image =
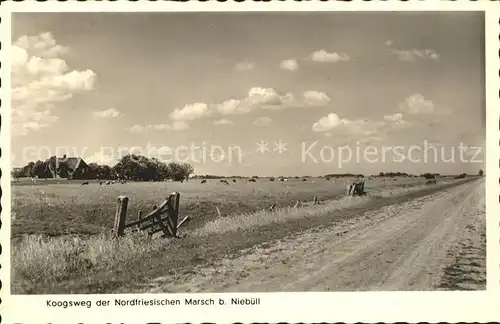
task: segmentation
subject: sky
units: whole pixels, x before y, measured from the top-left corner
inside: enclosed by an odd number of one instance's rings
[[[169,161],[187,162],[193,165],[197,174],[242,175],[320,175],[329,173],[432,172],[447,174],[475,173],[484,166],[485,140],[484,59],[484,18],[481,13],[453,12],[442,13],[364,12],[301,13],[17,13],[13,15],[12,42],[12,154],[14,167],[54,155],[82,156],[85,161],[113,165],[123,154],[134,153]]]

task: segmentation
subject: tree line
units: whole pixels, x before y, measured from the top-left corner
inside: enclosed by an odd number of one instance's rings
[[[194,167],[187,163],[179,163],[175,162],[165,163],[155,158],[148,158],[142,155],[128,154],[120,159],[114,166],[104,165],[93,163],[88,164],[88,169],[81,178],[88,180],[96,179],[107,180],[118,180],[120,179],[138,181],[162,181],[166,180],[181,181],[187,181],[190,175],[194,173]],[[56,157],[52,157],[45,161],[30,162],[22,168],[14,168],[11,173],[12,177],[16,179],[24,177],[52,178],[53,176],[50,170],[56,170],[57,166]]]

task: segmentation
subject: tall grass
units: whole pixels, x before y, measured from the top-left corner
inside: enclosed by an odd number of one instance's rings
[[[12,247],[12,272],[13,278],[30,282],[56,282],[80,274],[88,273],[92,269],[98,270],[109,269],[116,269],[128,262],[140,259],[144,255],[161,249],[166,244],[166,240],[149,239],[142,233],[132,233],[124,237],[117,239],[110,234],[106,233],[82,239],[76,236],[71,237],[65,236],[47,238],[40,235],[32,235],[26,236],[17,244]]]
[[[359,197],[350,197],[346,196],[341,198],[324,202],[319,205],[306,205],[301,208],[288,207],[279,209],[275,211],[263,210],[253,213],[242,213],[228,217],[218,218],[208,222],[201,227],[194,230],[192,234],[201,236],[209,234],[220,234],[233,231],[249,229],[253,227],[267,225],[273,223],[285,222],[290,220],[304,218],[321,217],[327,215],[332,215],[341,210],[367,203],[372,199],[402,196],[411,192],[415,192],[430,187],[427,185],[415,185],[407,187],[397,187],[389,189],[373,191],[372,195]],[[435,188],[447,185],[447,182],[432,186]]]
[[[156,239],[148,240],[143,233],[131,233],[124,237],[116,239],[108,232],[86,237],[67,235],[49,238],[41,235],[26,235],[12,245],[11,262],[13,282],[27,285],[39,283],[53,283],[65,279],[88,275],[95,270],[112,270],[121,268],[134,261],[140,262],[141,258],[150,253],[161,251],[169,243],[163,239]],[[251,213],[239,213],[226,217],[219,218],[206,222],[201,226],[190,231],[189,235],[201,237],[213,237],[213,234],[219,234],[248,229],[273,223],[278,223],[296,219],[332,215],[341,210],[368,202],[379,197],[397,196],[420,190],[426,186],[417,185],[405,188],[401,187],[378,191],[368,196],[358,197],[344,197],[339,199],[323,202],[319,205],[308,205],[297,208],[290,207],[271,211],[263,210]]]
[[[254,227],[267,225],[273,223],[280,223],[296,219],[317,217],[327,215],[337,211],[369,201],[369,197],[347,197],[317,205],[308,205],[296,208],[292,207],[278,209],[274,211],[264,210],[253,213],[244,213],[231,217],[218,218],[207,223],[202,227],[194,230],[193,235],[201,236],[211,234],[220,234],[233,231],[244,230]]]

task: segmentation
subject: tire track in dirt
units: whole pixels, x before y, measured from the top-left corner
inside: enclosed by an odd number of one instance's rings
[[[475,200],[471,203],[478,206],[476,212],[469,215],[457,230],[459,233],[460,240],[456,241],[446,255],[452,260],[447,266],[443,268],[443,275],[439,284],[439,289],[450,290],[482,290],[486,289],[486,204],[483,186],[477,189],[483,191],[475,195]]]
[[[230,291],[246,292],[255,291],[305,291],[404,290],[425,290],[442,288],[438,284],[446,273],[446,266],[454,262],[448,252],[459,240],[460,230],[470,219],[470,215],[474,214],[478,197],[484,196],[484,181],[474,181],[396,205],[392,205],[363,213],[362,217],[348,220],[331,228],[303,232],[297,236],[283,240],[266,248],[260,247],[253,248],[251,253],[232,259],[224,259],[209,267],[202,266],[192,270],[191,274],[172,278],[161,277],[150,282],[145,288],[152,292],[189,292]]]

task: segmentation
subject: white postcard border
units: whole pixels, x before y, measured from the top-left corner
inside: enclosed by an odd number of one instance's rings
[[[196,2],[110,2],[64,2],[50,1],[43,3],[26,1],[19,3],[7,2],[2,4],[0,29],[2,44],[0,52],[2,85],[0,94],[3,105],[0,111],[3,123],[0,134],[2,153],[0,163],[3,174],[1,181],[2,225],[0,236],[2,247],[0,276],[2,283],[0,313],[5,323],[138,323],[207,322],[227,323],[234,322],[320,322],[393,322],[397,321],[414,322],[480,322],[497,321],[500,317],[500,218],[499,197],[500,159],[499,132],[500,82],[500,39],[500,8],[494,1],[482,2],[445,1],[323,2],[275,2],[267,3],[248,1],[242,3]],[[360,11],[431,11],[438,10],[461,11],[475,10],[486,11],[486,43],[487,149],[486,153],[487,237],[487,290],[483,292],[368,292],[221,294],[154,294],[155,298],[181,298],[197,295],[210,296],[216,299],[248,296],[261,298],[261,306],[239,306],[209,307],[175,306],[163,308],[132,307],[126,308],[111,307],[99,309],[96,305],[89,309],[56,309],[46,307],[46,300],[68,300],[87,299],[91,301],[138,298],[150,299],[153,294],[88,295],[42,295],[32,296],[10,295],[10,212],[10,131],[10,115],[8,111],[10,99],[10,12],[91,11],[246,11]]]

